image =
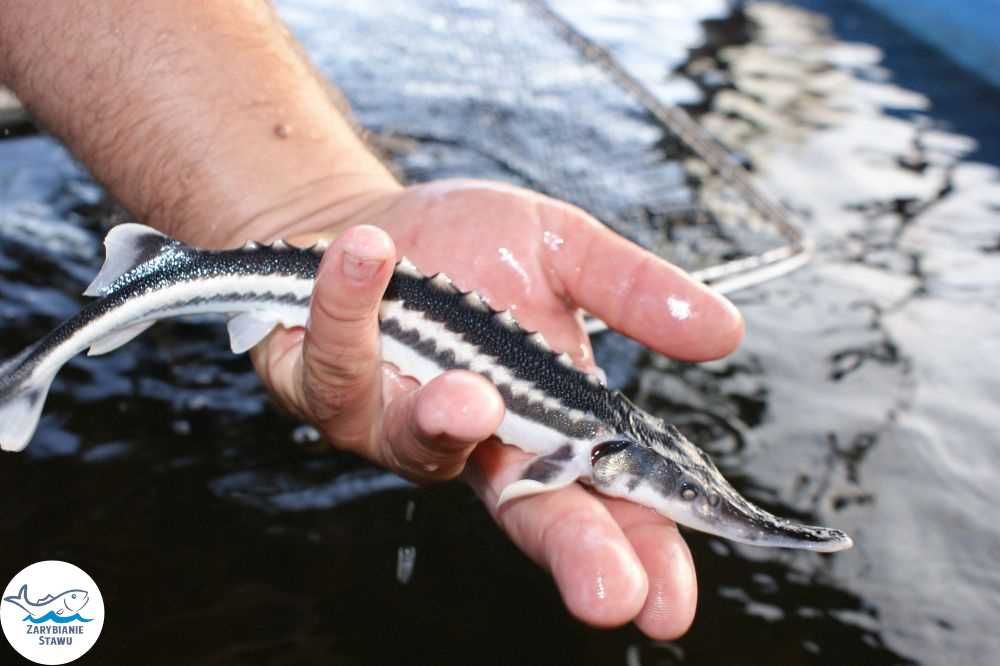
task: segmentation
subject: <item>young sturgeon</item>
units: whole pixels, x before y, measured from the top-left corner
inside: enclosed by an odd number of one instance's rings
[[[609,391],[595,377],[575,369],[568,356],[551,351],[540,334],[523,331],[509,312],[495,312],[474,292],[462,293],[442,274],[426,278],[406,259],[398,262],[381,306],[381,357],[424,384],[448,369],[467,369],[483,375],[497,386],[507,410],[496,434],[504,441],[534,455],[517,479],[503,490],[499,503],[583,481],[605,495],[629,499],[689,527],[743,543],[831,552],[851,547],[853,541],[839,530],[797,524],[764,511],[743,498],[723,477],[708,456],[673,427],[643,412],[618,392]],[[269,246],[250,243],[238,250],[208,251],[196,250],[141,224],[123,224],[106,236],[106,262],[84,295],[100,297],[35,344],[0,367],[0,447],[13,451],[24,449],[33,435],[52,379],[68,360],[87,348],[91,356],[106,353],[130,341],[160,319],[199,313],[227,314],[232,351],[242,353],[260,341],[276,326],[304,326],[323,247],[296,249],[279,242]]]

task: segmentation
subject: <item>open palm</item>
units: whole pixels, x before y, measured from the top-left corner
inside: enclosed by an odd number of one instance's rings
[[[483,379],[461,371],[450,372],[422,387],[386,366],[378,373],[376,302],[391,272],[391,261],[376,262],[397,253],[410,259],[426,274],[445,272],[463,290],[476,289],[496,310],[509,308],[524,329],[542,331],[552,348],[569,353],[581,370],[596,371],[590,345],[579,319],[580,307],[591,312],[617,330],[668,356],[689,360],[708,360],[733,350],[742,335],[742,321],[732,306],[675,268],[616,235],[573,206],[524,190],[482,181],[443,181],[396,191],[347,222],[384,228],[392,241],[367,226],[344,231],[324,259],[314,296],[310,324],[305,332],[279,331],[255,352],[257,368],[282,403],[317,424],[331,442],[417,479],[449,478],[462,471],[506,533],[529,556],[552,572],[569,610],[584,621],[603,627],[633,621],[652,638],[675,638],[689,627],[697,600],[693,560],[674,523],[638,505],[597,495],[576,484],[558,491],[519,499],[496,509],[497,497],[521,467],[525,454],[490,437],[502,418],[503,406],[494,388]],[[367,264],[375,284],[334,278],[332,265],[340,261],[341,275]],[[332,257],[343,247],[356,247],[349,259]],[[357,262],[358,246],[372,260]]]

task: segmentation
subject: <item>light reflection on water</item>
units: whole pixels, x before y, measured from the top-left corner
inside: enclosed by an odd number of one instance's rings
[[[1000,615],[1000,530],[993,516],[997,380],[1000,206],[996,161],[996,143],[967,99],[997,106],[1000,94],[982,91],[936,56],[869,15],[826,0],[803,2],[810,10],[763,2],[733,14],[726,3],[705,0],[676,12],[669,3],[555,3],[668,100],[688,104],[710,130],[739,151],[766,189],[798,213],[819,245],[818,260],[801,272],[735,297],[747,319],[747,342],[732,358],[695,367],[663,360],[612,334],[598,337],[596,353],[612,384],[672,421],[709,449],[732,481],[774,512],[840,526],[856,537],[856,549],[836,556],[756,550],[697,535],[690,538],[699,566],[701,608],[691,635],[670,645],[648,641],[631,628],[610,632],[585,629],[566,617],[549,581],[500,537],[468,491],[456,485],[418,491],[353,459],[326,453],[307,429],[274,414],[245,359],[230,356],[221,327],[190,323],[157,326],[138,342],[104,358],[75,360],[57,380],[40,433],[25,455],[0,460],[0,481],[10,498],[36,498],[1,516],[4,567],[61,556],[82,565],[101,581],[110,605],[137,621],[102,648],[111,662],[165,636],[188,663],[347,663],[389,660],[475,662],[678,663],[983,663],[1000,648],[992,626]],[[678,147],[630,100],[514,6],[485,3],[338,3],[289,0],[278,5],[325,72],[344,87],[362,120],[408,178],[483,175],[533,187],[579,202],[631,237],[692,265],[706,248],[723,254],[754,239],[719,244],[677,214],[697,204],[699,184],[674,160]],[[0,142],[0,355],[8,356],[77,308],[76,297],[100,263],[99,192],[47,138]],[[64,496],[80,497],[80,509],[63,511]],[[152,580],[168,583],[137,602]],[[384,641],[385,626],[395,627],[397,641]],[[517,638],[498,646],[497,631]],[[927,81],[912,77],[915,61]]]

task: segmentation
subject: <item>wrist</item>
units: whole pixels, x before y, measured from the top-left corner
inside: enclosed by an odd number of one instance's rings
[[[394,203],[397,197],[404,189],[394,178],[372,173],[324,176],[294,187],[290,190],[274,196],[270,204],[247,217],[243,223],[233,226],[227,236],[221,240],[220,246],[231,247],[240,245],[248,241],[269,242],[281,239],[299,246],[306,246],[323,239],[332,239],[349,226],[376,222]]]
[[[73,9],[58,3],[13,3],[0,22],[0,74],[44,125],[63,140],[94,175],[136,218],[184,241],[205,247],[225,247],[247,240],[270,240],[312,233],[341,224],[400,186],[357,136],[348,120],[334,107],[329,88],[305,59],[268,3],[207,3],[191,0],[163,3],[136,3],[129,0],[109,0]]]
[[[183,149],[177,156],[175,176],[153,188],[128,188],[147,192],[149,197],[131,197],[140,207],[134,211],[142,220],[180,239],[204,247],[234,247],[249,240],[267,242],[279,239],[296,240],[308,236],[328,236],[402,188],[389,171],[356,135],[349,121],[330,103],[322,83],[302,80],[284,96],[298,101],[286,106],[270,103],[259,109],[247,109],[227,127],[205,136],[202,150]],[[183,119],[175,116],[166,122],[183,126]],[[187,144],[198,142],[194,136]]]

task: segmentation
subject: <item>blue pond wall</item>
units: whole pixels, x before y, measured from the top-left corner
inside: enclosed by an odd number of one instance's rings
[[[883,13],[894,21],[945,52],[954,60],[982,77],[994,85],[1000,87],[1000,0],[863,0],[864,3]]]

